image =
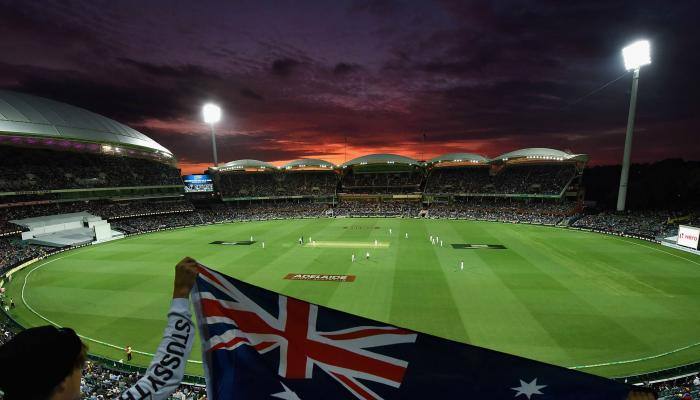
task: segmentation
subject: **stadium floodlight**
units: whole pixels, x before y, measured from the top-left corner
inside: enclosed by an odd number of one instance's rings
[[[215,167],[218,167],[218,162],[215,131],[213,125],[220,121],[221,117],[221,108],[213,103],[208,103],[203,106],[202,111],[204,122],[210,125],[211,131],[212,145],[214,164]]]
[[[636,70],[643,66],[651,63],[650,52],[650,43],[646,40],[641,40],[624,47],[622,51],[626,70]]]
[[[631,153],[632,140],[636,111],[636,101],[637,97],[640,68],[651,63],[649,42],[645,40],[640,40],[629,45],[622,50],[626,70],[633,70],[633,78],[628,117],[626,135],[619,189],[617,203],[617,211],[624,211],[625,207],[628,183]]]
[[[214,104],[209,103],[204,105],[202,110],[205,123],[212,124],[219,122],[221,118],[221,111],[220,107]]]

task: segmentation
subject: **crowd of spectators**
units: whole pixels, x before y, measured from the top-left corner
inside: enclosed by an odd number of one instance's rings
[[[0,345],[2,345],[9,341],[14,335],[14,331],[11,329],[9,325],[3,322],[0,322]]]
[[[518,164],[507,166],[493,175],[489,166],[477,166],[438,168],[431,170],[426,182],[425,192],[432,194],[448,194],[459,193],[482,194],[492,193],[505,194],[536,194],[557,195],[561,193],[576,174],[576,170],[574,164]]]
[[[275,196],[276,181],[275,178],[276,173],[272,171],[268,172],[238,172],[220,173],[216,178],[216,186],[224,198],[260,197],[266,197]]]
[[[603,212],[595,214],[584,215],[573,222],[572,226],[577,227],[591,229],[604,232],[639,236],[653,239],[661,235],[668,230],[674,229],[674,225],[668,225],[670,213],[666,211],[645,211],[643,212],[627,212],[622,214],[609,212]]]
[[[338,217],[361,216],[390,216],[413,217],[418,216],[421,206],[419,202],[383,202],[371,201],[351,200],[340,202],[332,211],[332,215]]]
[[[417,171],[397,172],[358,172],[348,171],[342,178],[341,187],[341,191],[345,193],[386,194],[411,193],[420,192],[420,188],[424,177],[423,174]]]
[[[3,273],[27,260],[45,255],[52,250],[51,248],[23,243],[19,237],[0,237],[0,273]]]
[[[428,210],[427,217],[432,218],[447,218],[484,220],[555,225],[559,223],[565,218],[573,213],[574,204],[565,202],[516,202],[495,201],[482,203],[472,202],[445,204],[433,204]]]
[[[0,192],[42,191],[46,190],[144,186],[181,185],[182,181],[178,169],[171,165],[149,159],[84,152],[60,151],[9,146],[0,146],[0,170],[4,171],[0,179]]]
[[[176,227],[226,222],[267,219],[322,217],[328,215],[329,208],[326,204],[309,202],[279,202],[277,203],[259,203],[237,206],[221,204],[208,208],[187,212],[165,215],[153,215],[120,219],[111,222],[113,228],[117,229],[129,234]]]
[[[283,195],[322,196],[329,196],[335,194],[338,184],[338,177],[336,173],[332,171],[297,171],[281,173],[278,182],[277,193]]]
[[[104,400],[117,398],[122,392],[133,385],[141,377],[136,373],[123,373],[106,368],[100,364],[88,361],[81,380],[81,385],[82,399],[87,400]],[[206,392],[205,387],[190,385],[181,385],[169,398],[169,400],[199,400],[205,398]]]
[[[492,182],[489,166],[469,166],[465,167],[448,167],[431,169],[426,182],[425,192],[432,194],[455,193],[485,193],[490,191],[489,186]]]
[[[335,194],[338,183],[338,178],[336,173],[332,171],[266,171],[262,172],[232,172],[219,174],[217,178],[218,188],[224,198],[239,197],[273,197],[296,196],[330,196]]]
[[[675,400],[679,399],[686,400],[700,400],[700,378],[697,374],[647,385],[645,385],[655,390],[659,395],[658,400]]]

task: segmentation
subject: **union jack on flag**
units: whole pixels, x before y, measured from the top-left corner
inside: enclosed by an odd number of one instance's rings
[[[290,380],[313,380],[315,375],[324,373],[341,385],[357,399],[383,399],[380,395],[368,387],[364,382],[373,382],[396,388],[400,387],[408,365],[407,361],[381,353],[378,347],[415,343],[418,334],[407,330],[385,325],[378,326],[365,324],[351,325],[342,329],[322,329],[318,314],[334,313],[344,314],[336,311],[319,312],[320,306],[275,293],[277,307],[274,311],[264,307],[264,300],[252,293],[261,290],[200,266],[197,306],[201,316],[200,325],[206,333],[202,338],[203,351],[208,358],[220,351],[235,352],[242,347],[253,349],[261,355],[276,351],[274,359],[270,358],[278,376],[286,382]],[[214,399],[227,398],[214,395]],[[278,385],[275,390],[283,387]]]
[[[209,400],[266,399],[308,400],[317,399],[347,399],[378,400],[382,399],[475,398],[546,400],[551,399],[625,399],[630,389],[627,385],[576,371],[399,328],[306,302],[263,289],[201,266],[192,297],[198,321]]]

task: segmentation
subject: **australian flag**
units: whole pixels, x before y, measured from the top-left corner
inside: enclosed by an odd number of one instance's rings
[[[627,398],[631,387],[621,383],[580,372],[388,325],[289,297],[251,285],[201,266],[193,296],[198,321],[209,400],[268,399],[308,400],[319,399],[341,400],[346,399],[376,400],[381,399],[590,399],[621,400]]]

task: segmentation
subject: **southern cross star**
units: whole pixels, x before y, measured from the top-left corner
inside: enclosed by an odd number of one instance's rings
[[[270,396],[275,397],[280,399],[291,400],[301,400],[297,395],[297,394],[287,387],[284,383],[280,382],[284,389],[284,392],[281,392],[273,394]]]
[[[548,385],[537,385],[537,377],[532,382],[528,383],[520,379],[520,387],[510,388],[513,390],[517,391],[514,397],[517,397],[521,395],[525,395],[529,400],[533,394],[544,394],[540,390]]]

